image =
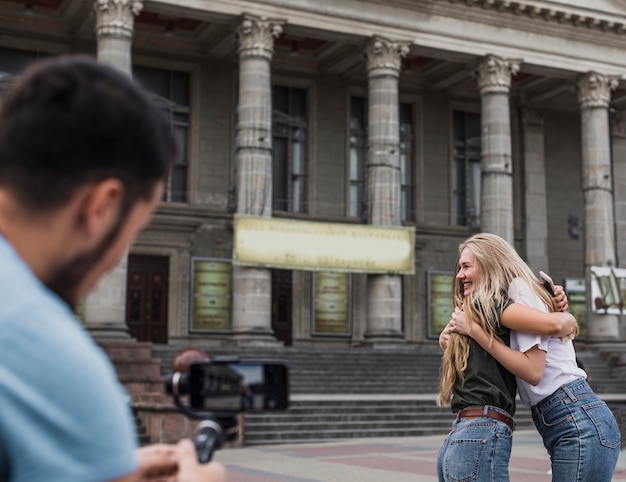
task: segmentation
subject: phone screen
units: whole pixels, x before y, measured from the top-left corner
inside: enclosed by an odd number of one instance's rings
[[[270,362],[251,362],[226,363],[197,362],[190,365],[189,376],[189,385],[190,403],[192,408],[217,412],[236,412],[248,410],[285,410],[288,406],[288,374],[287,367],[284,363]]]

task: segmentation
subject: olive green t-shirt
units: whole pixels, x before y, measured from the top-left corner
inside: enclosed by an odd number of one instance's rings
[[[467,367],[464,373],[464,380],[457,380],[453,392],[451,406],[453,413],[470,406],[491,405],[503,409],[513,416],[515,412],[516,381],[514,376],[490,355],[477,343],[470,338],[470,349]],[[496,334],[506,345],[510,346],[510,330],[497,322]],[[501,309],[497,309],[499,320],[501,313],[513,302],[509,300]]]

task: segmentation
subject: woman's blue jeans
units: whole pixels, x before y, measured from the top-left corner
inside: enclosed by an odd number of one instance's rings
[[[508,468],[512,445],[512,430],[506,423],[487,417],[480,417],[472,419],[458,418],[453,422],[452,430],[448,435],[438,454],[437,469],[439,482],[509,482]],[[510,417],[507,412],[499,408],[490,406],[491,410],[496,410]]]
[[[620,430],[610,409],[591,389],[585,379],[581,378],[563,386],[535,406],[531,408],[534,423],[543,440],[552,462],[552,482],[574,482],[579,481],[610,482],[618,459],[620,448]]]

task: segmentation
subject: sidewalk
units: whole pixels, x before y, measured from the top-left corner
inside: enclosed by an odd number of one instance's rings
[[[435,466],[438,450],[444,439],[444,435],[418,437],[353,439],[348,441],[307,444],[273,445],[218,450],[213,459],[225,464],[229,472],[228,482],[437,482]],[[550,482],[552,477],[546,473],[550,467],[550,462],[539,435],[534,431],[515,431],[510,467],[511,482]],[[626,450],[621,455],[612,481],[626,481]]]

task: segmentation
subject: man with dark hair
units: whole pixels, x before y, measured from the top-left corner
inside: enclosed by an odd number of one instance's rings
[[[29,67],[5,93],[0,102],[0,408],[0,481],[59,482],[84,481],[147,481],[170,475],[181,482],[225,481],[225,470],[218,464],[198,465],[190,440],[174,446],[159,445],[137,450],[128,400],[110,362],[76,320],[72,310],[106,272],[113,268],[146,223],[162,195],[165,178],[176,153],[176,144],[167,122],[137,86],[128,77],[90,58],[68,56],[42,61]]]

